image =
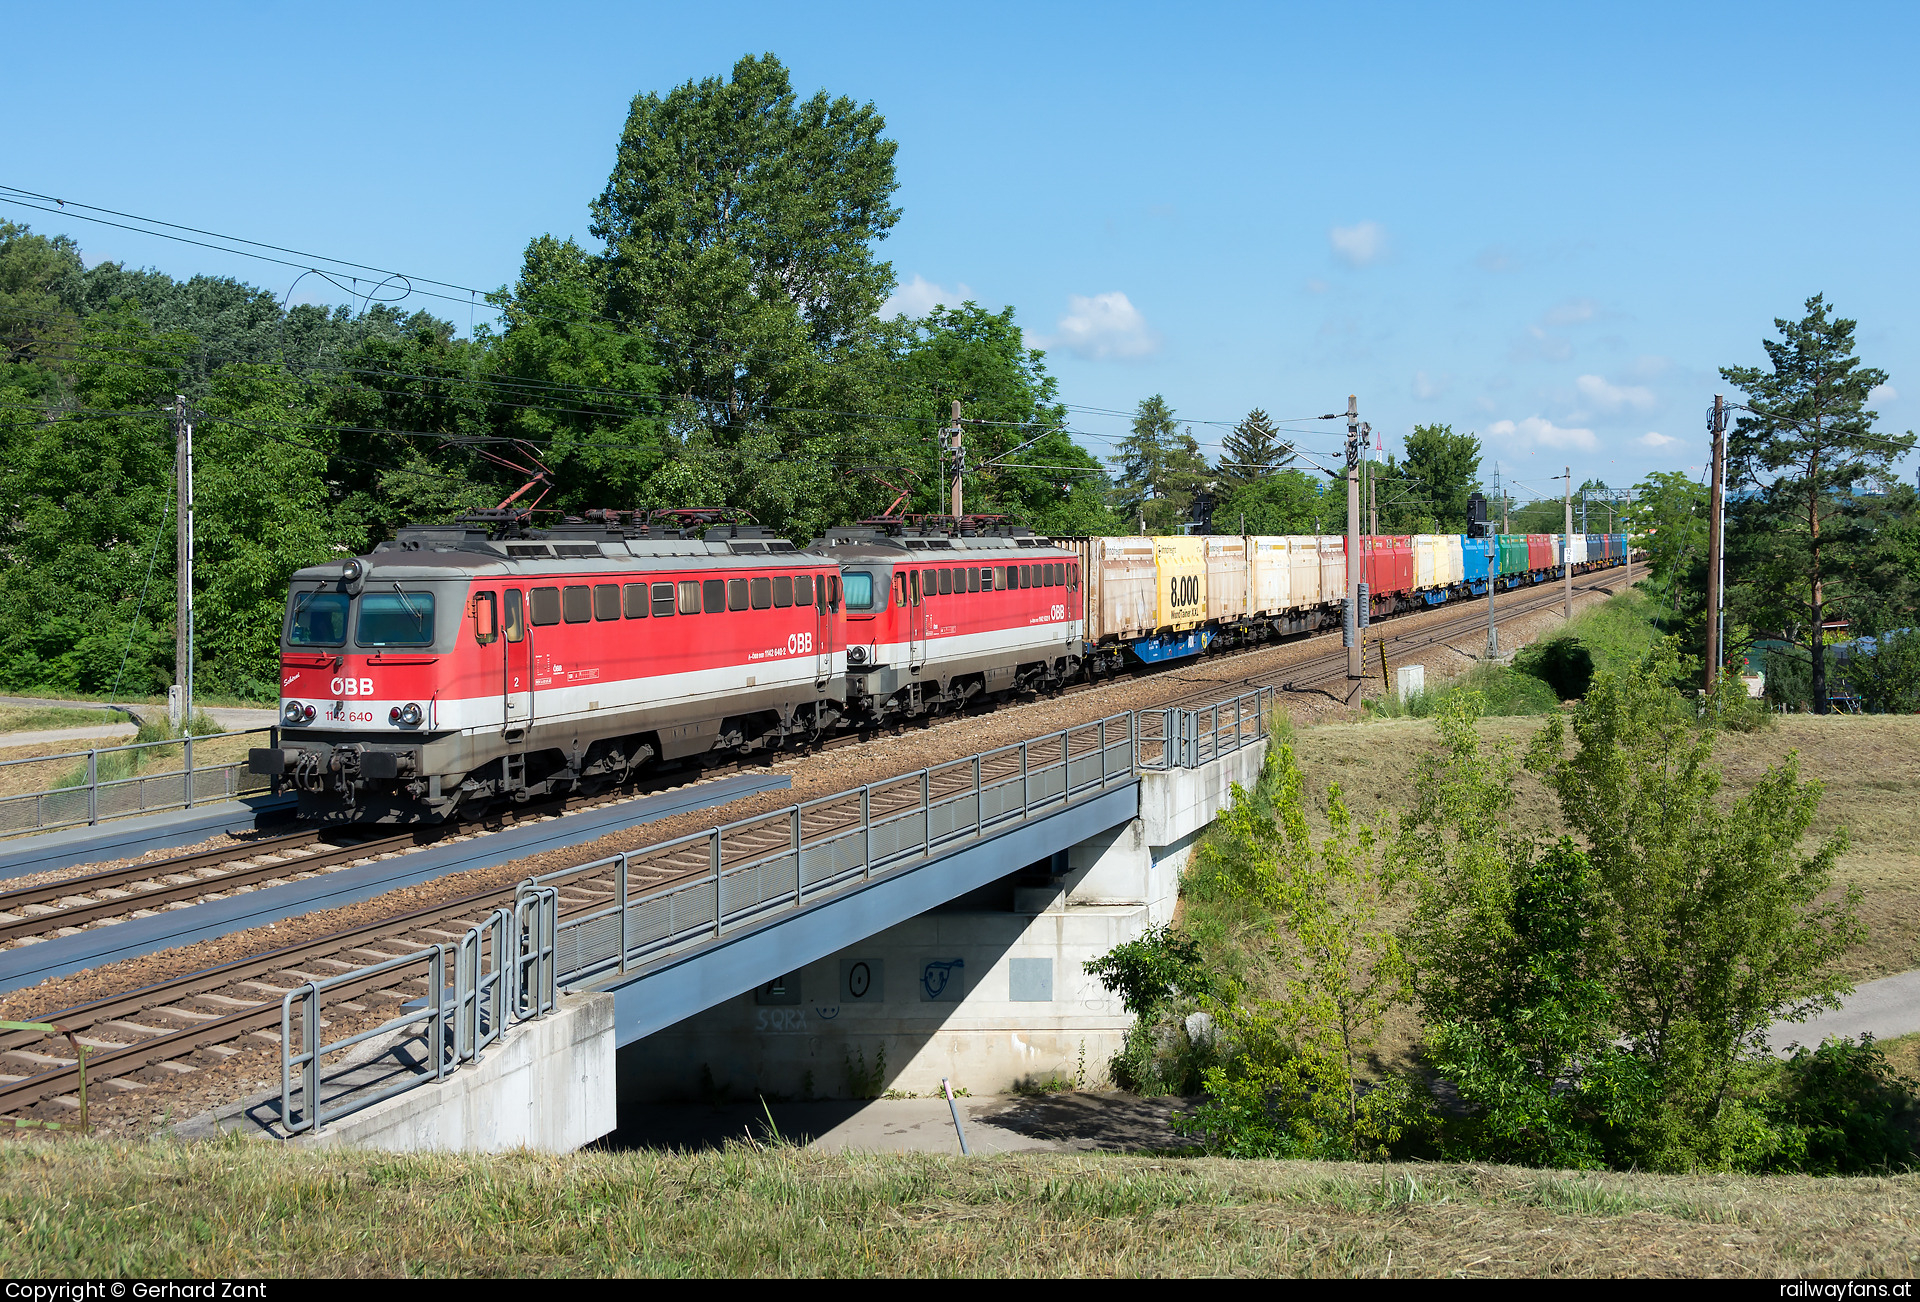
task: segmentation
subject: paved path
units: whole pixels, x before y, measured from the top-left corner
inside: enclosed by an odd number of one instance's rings
[[[1864,1032],[1882,1040],[1920,1031],[1920,969],[1860,984],[1839,1010],[1826,1013],[1802,1023],[1777,1023],[1771,1028],[1770,1043],[1775,1052],[1784,1056],[1793,1043],[1814,1047],[1826,1038],[1836,1036],[1857,1036]]]
[[[0,746],[17,746],[56,742],[83,742],[111,738],[131,737],[135,727],[128,722],[66,729],[0,733]],[[200,711],[211,718],[225,730],[233,731],[272,726],[277,720],[276,711],[270,708],[202,707]],[[106,709],[103,703],[45,698],[0,696],[0,706],[26,708],[43,708],[47,707],[98,710]],[[131,707],[137,718],[164,716],[165,706],[141,704]]]

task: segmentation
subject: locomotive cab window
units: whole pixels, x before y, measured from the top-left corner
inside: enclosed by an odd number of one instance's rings
[[[556,587],[530,588],[528,595],[530,622],[537,627],[558,624],[561,618],[560,590]]]
[[[594,585],[593,592],[593,612],[595,620],[601,621],[617,620],[621,618],[621,598],[619,584]]]
[[[472,612],[475,642],[479,645],[486,646],[497,640],[499,635],[497,598],[493,592],[481,592],[474,595],[472,602]]]
[[[651,603],[653,616],[657,618],[672,616],[675,612],[674,586],[671,582],[652,583]]]
[[[907,571],[894,571],[894,605],[898,607],[905,606],[907,599]]]
[[[369,590],[360,596],[356,640],[361,646],[423,646],[434,640],[434,605],[432,593],[423,591],[407,592],[395,585],[392,591],[384,593]]]
[[[750,580],[750,603],[752,609],[761,610],[770,608],[772,604],[772,583],[768,577],[757,577]]]
[[[790,608],[793,604],[793,580],[791,575],[781,575],[773,578],[772,584],[773,607],[778,608]]]
[[[563,612],[566,623],[581,623],[588,622],[592,619],[591,590],[587,585],[566,586],[563,590]]]
[[[623,603],[625,619],[645,619],[648,614],[648,586],[642,582],[623,585]]]
[[[524,639],[525,631],[523,600],[521,592],[517,589],[509,589],[505,592],[503,619],[505,638],[510,643],[519,643]]]
[[[869,611],[877,608],[874,577],[871,572],[849,571],[844,575],[844,589],[846,596],[846,606],[849,611]],[[883,588],[880,593],[880,604],[884,604],[885,597]],[[829,588],[829,601],[831,601],[831,592]]]
[[[301,592],[294,596],[288,638],[290,644],[296,646],[339,646],[345,643],[349,600],[346,594],[337,592]]]
[[[814,577],[810,574],[802,574],[793,577],[794,589],[793,601],[795,606],[807,606],[814,605]]]
[[[703,602],[707,613],[722,613],[727,609],[725,580],[716,579],[703,581]]]

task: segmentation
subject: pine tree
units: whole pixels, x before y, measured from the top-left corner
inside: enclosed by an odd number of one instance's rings
[[[1752,623],[1773,623],[1787,634],[1803,615],[1811,659],[1811,699],[1816,714],[1828,712],[1823,630],[1829,615],[1829,550],[1836,541],[1834,524],[1847,513],[1855,487],[1863,481],[1891,481],[1895,462],[1913,449],[1915,436],[1875,434],[1876,413],[1865,407],[1872,389],[1888,381],[1886,371],[1862,366],[1853,353],[1856,321],[1832,317],[1822,294],[1806,300],[1807,315],[1799,322],[1775,319],[1781,340],[1762,340],[1772,368],[1726,367],[1719,373],[1749,398],[1728,445],[1729,478],[1734,485],[1752,484],[1758,492],[1738,505],[1734,521],[1739,530],[1737,578],[1759,578],[1741,595],[1753,609]]]
[[[1177,434],[1174,414],[1162,395],[1157,394],[1138,403],[1130,435],[1120,443],[1118,452],[1109,457],[1119,470],[1116,479],[1116,499],[1123,514],[1131,520],[1143,518],[1148,504],[1161,496],[1166,470]]]
[[[1256,408],[1248,413],[1223,440],[1223,454],[1218,468],[1223,492],[1230,493],[1239,486],[1249,483],[1286,465],[1293,460],[1293,452],[1282,440],[1265,410]]]

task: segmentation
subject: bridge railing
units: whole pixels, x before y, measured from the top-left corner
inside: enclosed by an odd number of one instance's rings
[[[43,832],[113,819],[230,800],[269,791],[271,779],[246,772],[249,742],[267,739],[276,729],[257,728],[0,761],[3,784],[43,788],[0,797],[0,836]]]
[[[286,1133],[318,1132],[323,1122],[445,1075],[498,1039],[512,1021],[535,1018],[555,1009],[561,989],[633,969],[859,885],[890,869],[975,840],[1134,780],[1140,771],[1199,766],[1267,737],[1275,693],[1265,687],[1200,711],[1175,708],[1116,714],[1101,720],[528,879],[519,884],[513,906],[497,910],[459,941],[302,985],[284,996],[282,1024],[282,1119]],[[324,1044],[325,1005],[362,997],[385,976],[411,965],[430,993],[393,1018]],[[385,1037],[384,1043],[342,1063],[329,1076],[323,1061]],[[450,956],[455,980],[444,983]]]
[[[1246,746],[1263,741],[1268,737],[1277,688],[1263,687],[1199,709],[1175,707],[1138,711],[1139,767],[1150,770],[1200,767]]]

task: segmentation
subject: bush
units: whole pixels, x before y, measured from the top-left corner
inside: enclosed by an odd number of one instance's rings
[[[1593,656],[1577,636],[1564,634],[1550,640],[1531,644],[1520,649],[1512,660],[1514,670],[1545,682],[1560,701],[1581,699],[1585,696],[1595,671]]]
[[[1780,1130],[1781,1146],[1770,1166],[1822,1176],[1905,1169],[1915,1158],[1911,1122],[1915,1100],[1893,1071],[1870,1033],[1858,1038],[1829,1038],[1812,1052],[1802,1047],[1776,1072],[1762,1110]]]

